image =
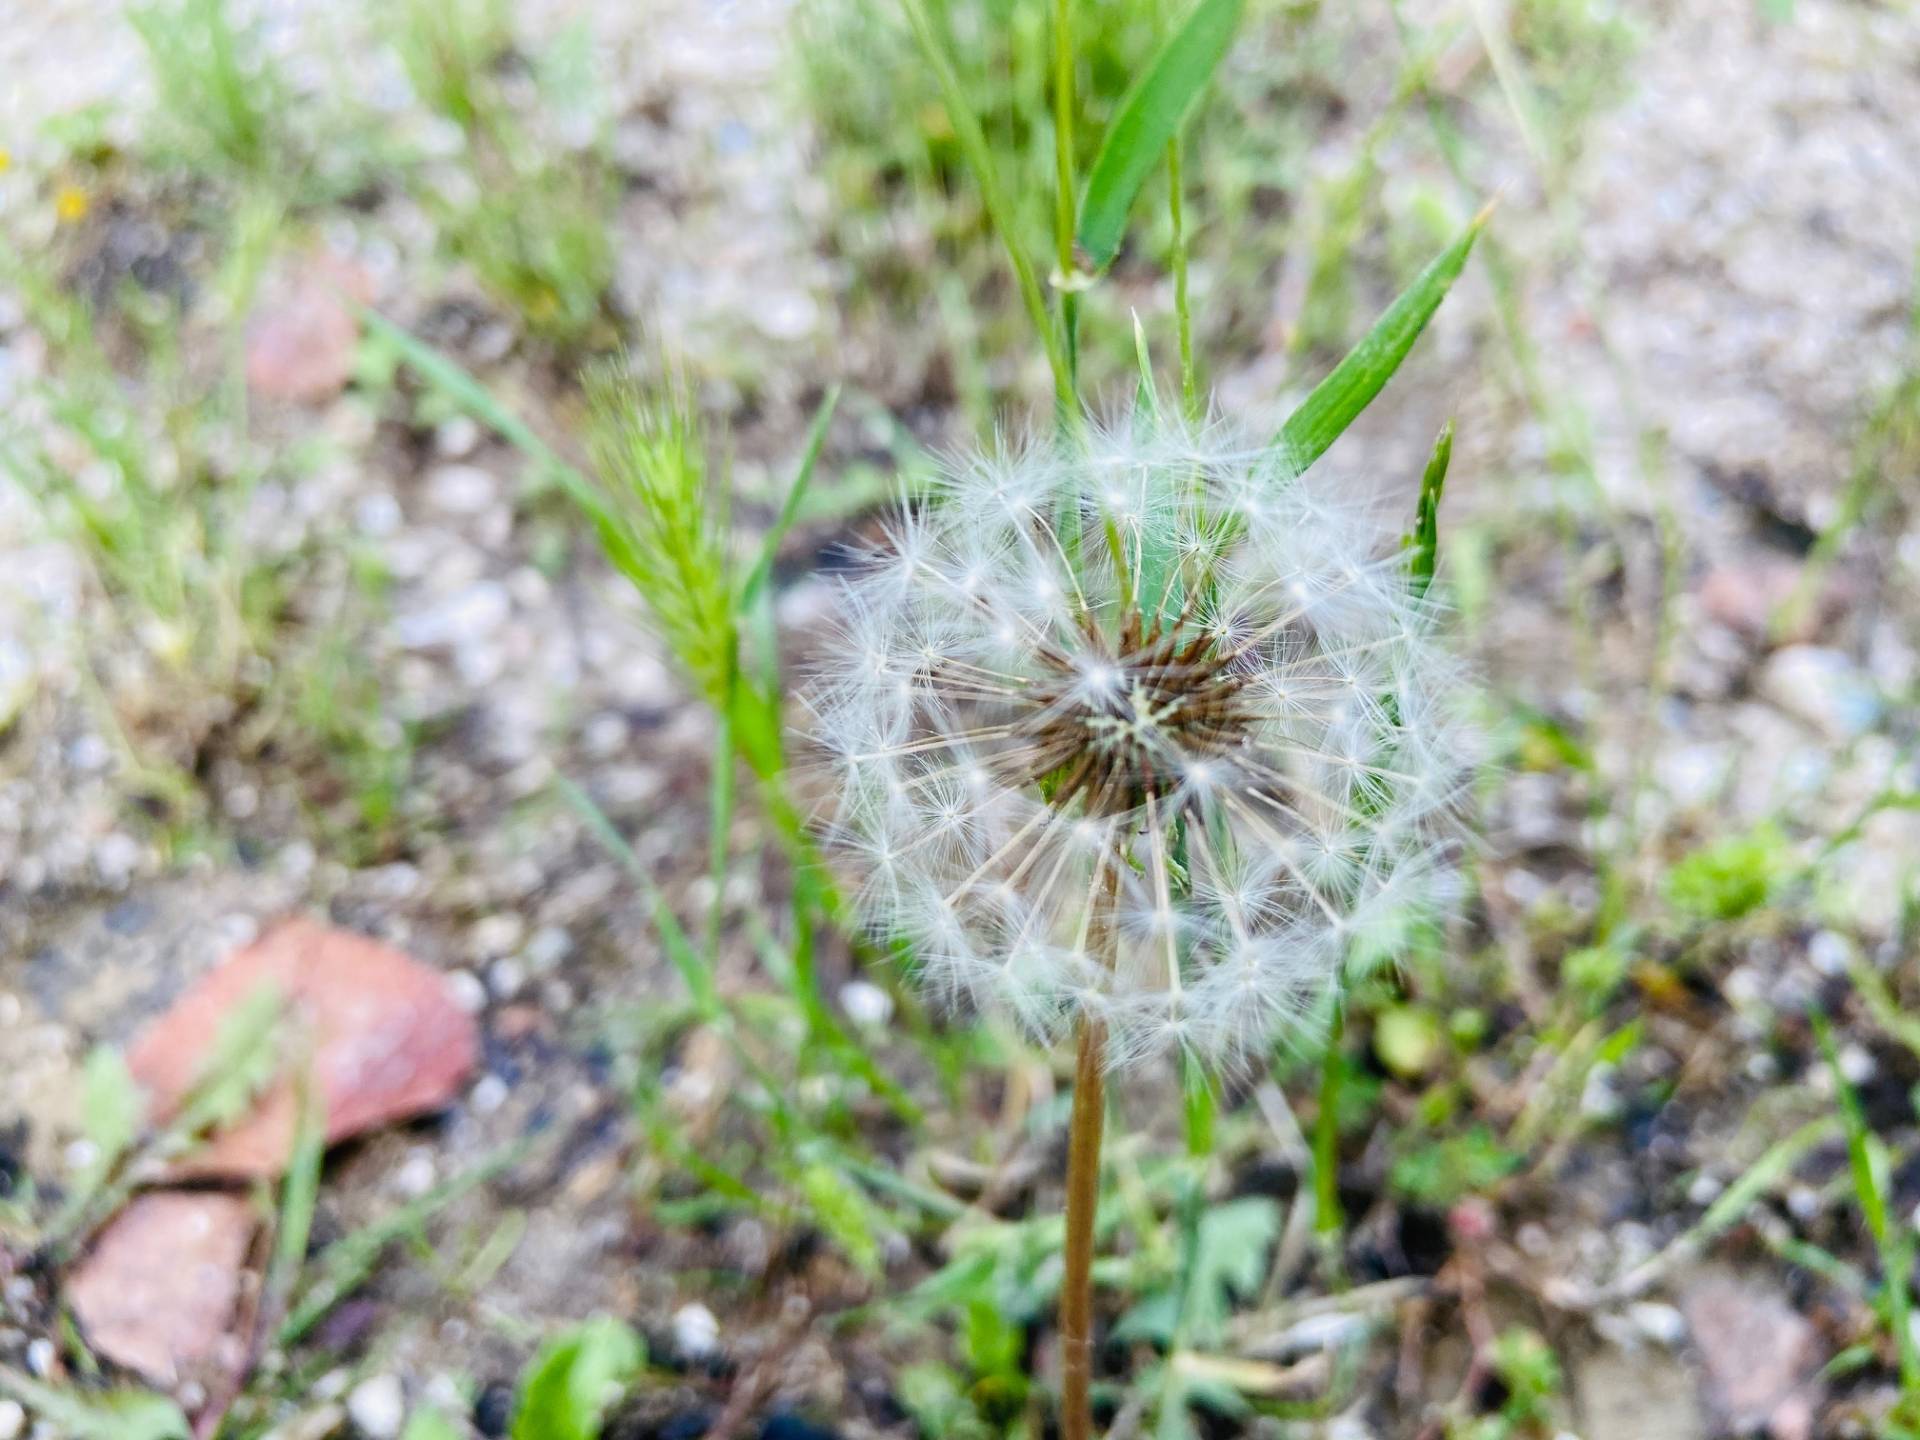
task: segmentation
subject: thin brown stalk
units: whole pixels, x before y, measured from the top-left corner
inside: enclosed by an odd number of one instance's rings
[[[1093,1433],[1090,1394],[1093,1361],[1091,1271],[1094,1250],[1104,1109],[1104,1024],[1090,1017],[1081,1020],[1069,1137],[1066,1208],[1065,1268],[1060,1301],[1060,1328],[1063,1357],[1063,1374],[1060,1440],[1091,1440]]]

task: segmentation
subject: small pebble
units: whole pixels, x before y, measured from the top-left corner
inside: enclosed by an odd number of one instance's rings
[[[477,1014],[486,1007],[488,997],[486,984],[470,971],[457,970],[447,974],[446,983],[454,1003],[462,1010],[470,1014]]]
[[[843,986],[839,993],[840,1005],[850,1020],[861,1026],[878,1028],[886,1025],[893,1016],[894,1004],[891,996],[883,988],[866,981],[856,980]]]
[[[15,1400],[0,1400],[0,1440],[15,1440],[25,1431],[26,1416],[23,1407]]]
[[[1837,1058],[1839,1071],[1851,1086],[1862,1086],[1873,1078],[1877,1070],[1876,1062],[1867,1050],[1856,1043],[1849,1043],[1840,1050]]]
[[[355,1386],[347,1400],[347,1411],[352,1423],[370,1440],[394,1440],[400,1433],[405,1416],[405,1395],[400,1379],[393,1375],[379,1375],[368,1379]]]
[[[41,1337],[33,1340],[27,1347],[26,1358],[28,1369],[35,1377],[48,1378],[53,1372],[57,1357],[56,1348],[51,1340]]]
[[[437,1179],[432,1153],[423,1148],[416,1148],[395,1173],[393,1183],[399,1193],[409,1198],[419,1198],[432,1189]]]
[[[681,1355],[691,1361],[701,1360],[713,1354],[717,1349],[720,1330],[719,1322],[709,1308],[697,1301],[681,1307],[672,1317],[672,1331],[675,1344]]]
[[[525,981],[525,970],[519,961],[511,958],[504,958],[495,962],[488,970],[488,988],[497,999],[510,999],[519,992]]]
[[[517,947],[524,932],[524,924],[519,916],[505,912],[488,916],[475,923],[469,935],[469,942],[472,953],[478,958],[488,959],[505,956]]]
[[[474,1087],[470,1099],[470,1104],[474,1114],[488,1115],[499,1112],[509,1095],[509,1088],[505,1081],[496,1075],[489,1074],[481,1079]]]
[[[529,939],[523,957],[533,970],[542,972],[552,969],[565,959],[572,949],[572,940],[567,930],[558,926],[544,926]]]
[[[1676,1307],[1664,1303],[1643,1301],[1630,1304],[1627,1308],[1627,1316],[1638,1331],[1655,1343],[1669,1349],[1678,1347],[1685,1339],[1687,1332],[1686,1319]]]

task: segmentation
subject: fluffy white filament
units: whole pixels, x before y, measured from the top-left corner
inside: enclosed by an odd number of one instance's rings
[[[857,908],[876,932],[910,941],[927,981],[950,996],[1001,1009],[1047,1040],[1087,1015],[1105,1023],[1116,1064],[1179,1046],[1228,1064],[1270,1041],[1329,992],[1353,957],[1389,957],[1446,879],[1447,818],[1464,775],[1459,671],[1435,640],[1435,611],[1409,580],[1397,524],[1267,449],[1237,447],[1135,418],[1078,442],[1033,443],[951,463],[927,499],[903,510],[846,579],[835,637],[808,699],[814,733],[833,767],[827,835],[858,878]]]

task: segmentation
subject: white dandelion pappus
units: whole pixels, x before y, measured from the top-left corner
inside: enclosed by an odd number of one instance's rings
[[[1078,442],[1036,443],[950,464],[928,501],[902,511],[844,584],[836,635],[807,698],[815,737],[834,771],[827,839],[860,878],[855,907],[874,931],[911,942],[928,982],[952,997],[1004,1010],[1042,1040],[1056,1038],[1084,1016],[1105,1024],[1112,1064],[1176,1047],[1230,1065],[1318,1004],[1356,956],[1391,954],[1443,886],[1451,816],[1465,773],[1459,671],[1436,640],[1436,610],[1409,578],[1397,531],[1374,506],[1345,500],[1268,448],[1238,449],[1137,418]]]

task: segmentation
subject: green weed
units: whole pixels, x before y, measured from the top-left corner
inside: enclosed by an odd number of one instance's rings
[[[455,126],[463,139],[459,163],[449,174],[430,170],[421,178],[422,194],[453,257],[469,265],[487,290],[521,317],[531,331],[566,348],[607,338],[606,298],[615,263],[609,229],[615,190],[586,33],[576,28],[531,62],[531,84],[509,85],[509,72],[518,61],[507,8],[495,0],[468,0],[449,6],[434,0],[405,0],[394,21],[394,42],[419,98],[429,110]],[[560,131],[587,133],[586,141],[561,142]]]

